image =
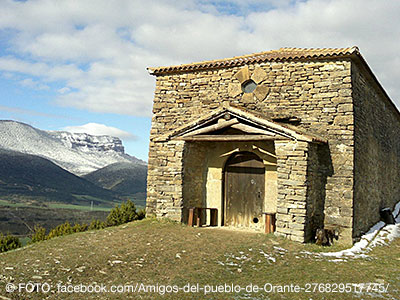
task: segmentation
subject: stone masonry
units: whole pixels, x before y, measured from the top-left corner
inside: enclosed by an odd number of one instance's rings
[[[205,189],[207,165],[198,165],[199,173],[189,167],[203,162],[185,161],[185,152],[194,151],[195,143],[174,139],[173,132],[222,107],[232,106],[286,128],[316,136],[325,142],[317,143],[294,139],[275,139],[277,183],[276,234],[301,242],[311,240],[316,226],[335,226],[340,228],[340,242],[349,244],[378,219],[381,205],[392,207],[399,200],[400,156],[400,115],[375,78],[356,47],[340,49],[307,49],[287,48],[234,58],[170,67],[150,69],[150,73],[156,77],[150,144],[147,201],[147,214],[185,222],[184,209],[191,200],[184,197],[185,179],[196,181],[198,190]],[[255,91],[243,92],[244,86],[250,82],[254,83]],[[202,144],[200,153],[206,153],[208,148]]]

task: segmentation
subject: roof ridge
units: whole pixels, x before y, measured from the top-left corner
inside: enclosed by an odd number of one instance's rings
[[[274,61],[307,58],[316,58],[335,57],[355,54],[360,56],[359,48],[356,46],[345,48],[308,48],[284,47],[277,50],[272,50],[237,56],[229,58],[210,60],[203,61],[171,66],[151,68],[147,68],[151,74],[155,75],[160,74],[173,72],[186,71],[219,67],[224,66],[234,66],[246,63],[257,63],[267,61]]]

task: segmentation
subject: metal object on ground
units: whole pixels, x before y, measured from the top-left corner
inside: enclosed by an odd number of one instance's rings
[[[390,208],[384,208],[380,210],[380,214],[381,220],[387,224],[395,224],[395,220],[391,210]]]

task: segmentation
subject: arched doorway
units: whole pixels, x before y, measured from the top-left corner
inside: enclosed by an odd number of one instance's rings
[[[262,214],[264,205],[265,185],[265,169],[263,161],[255,154],[251,152],[239,152],[232,155],[225,164],[223,180],[224,192],[223,207],[224,211],[223,216],[223,223],[225,226],[244,227],[253,227],[258,223],[262,222]]]

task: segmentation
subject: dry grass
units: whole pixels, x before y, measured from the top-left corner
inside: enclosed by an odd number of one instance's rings
[[[148,219],[117,227],[66,236],[43,242],[16,251],[0,254],[0,295],[12,299],[201,299],[371,299],[398,299],[400,287],[400,240],[394,241],[391,245],[375,248],[368,259],[353,259],[335,262],[319,258],[304,251],[316,253],[322,250],[319,246],[295,243],[269,235],[216,229],[193,228],[167,221]],[[156,293],[113,293],[89,294],[73,293],[67,294],[47,293],[5,293],[5,284],[11,282],[16,284],[28,281],[51,284],[53,292],[57,291],[56,283],[69,284],[83,284],[126,285],[140,283],[148,285],[174,285],[183,286],[189,283],[204,285],[236,284],[244,287],[250,284],[262,286],[268,282],[279,285],[297,284],[303,286],[307,283],[364,283],[373,282],[389,284],[388,293],[375,293],[359,295],[352,293],[256,293],[250,294],[245,291],[239,293],[203,295],[202,293],[186,293],[160,295]]]

